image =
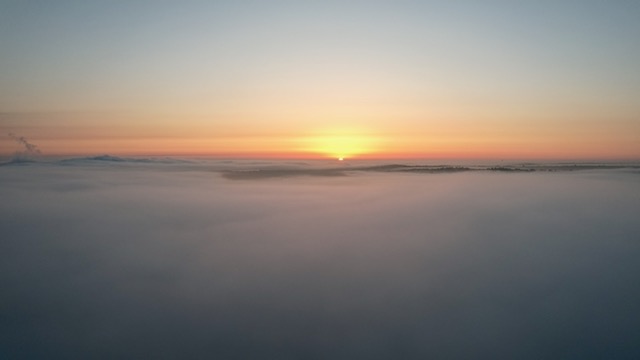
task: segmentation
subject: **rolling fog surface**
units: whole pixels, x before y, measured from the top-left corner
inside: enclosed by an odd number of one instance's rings
[[[636,169],[602,169],[546,173],[505,173],[499,172],[423,173],[346,171],[310,172],[303,163],[195,161],[123,161],[91,158],[49,163],[29,163],[0,167],[0,289],[0,358],[79,358],[358,359],[491,358],[640,359],[640,234],[640,172]],[[233,176],[260,168],[260,176]],[[268,169],[287,170],[276,176],[263,176]]]

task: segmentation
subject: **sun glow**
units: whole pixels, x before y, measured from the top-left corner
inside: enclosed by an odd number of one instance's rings
[[[375,142],[373,138],[365,135],[327,135],[310,137],[304,139],[305,144],[303,150],[317,154],[334,158],[343,161],[344,159],[369,154],[375,151]]]

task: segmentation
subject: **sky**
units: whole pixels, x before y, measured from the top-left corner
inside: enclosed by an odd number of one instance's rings
[[[26,137],[48,155],[86,155],[107,153],[118,155],[203,155],[232,157],[473,158],[510,159],[638,159],[640,155],[640,11],[639,1],[331,1],[0,1],[0,141],[0,155],[9,156],[21,146],[8,133]]]

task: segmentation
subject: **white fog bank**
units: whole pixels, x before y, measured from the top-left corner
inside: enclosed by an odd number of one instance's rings
[[[636,310],[640,300],[640,173],[637,168],[585,168],[578,171],[530,171],[512,170],[431,171],[438,168],[351,169],[295,163],[184,160],[132,161],[87,158],[64,162],[15,164],[0,167],[0,289],[0,358],[306,359],[464,359],[473,358],[552,359],[640,359],[640,312]]]

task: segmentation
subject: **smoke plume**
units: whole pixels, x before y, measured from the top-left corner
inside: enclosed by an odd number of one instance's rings
[[[29,154],[41,154],[41,152],[36,145],[31,143],[23,136],[17,136],[12,133],[8,133],[9,137],[21,144],[24,148],[24,153]]]

